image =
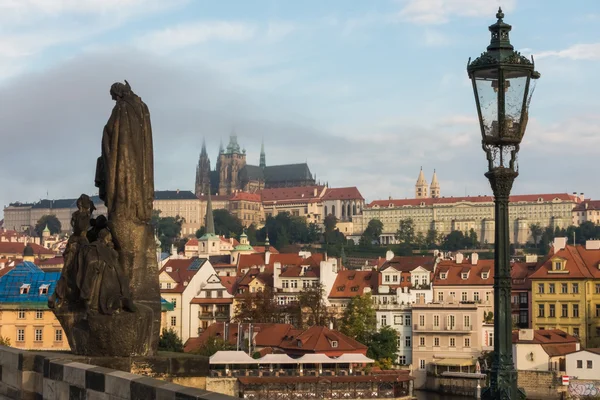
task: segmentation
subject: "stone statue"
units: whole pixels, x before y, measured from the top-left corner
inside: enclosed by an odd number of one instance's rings
[[[95,208],[88,196],[82,195],[72,219],[73,232],[65,253],[65,265],[59,283],[49,302],[64,329],[72,350],[76,354],[103,356],[153,355],[157,348],[160,325],[160,292],[158,282],[158,269],[153,232],[150,224],[154,195],[152,132],[148,107],[131,89],[129,82],[111,85],[110,94],[116,103],[103,132],[101,154],[96,163],[95,184],[107,208],[107,216],[91,217]]]

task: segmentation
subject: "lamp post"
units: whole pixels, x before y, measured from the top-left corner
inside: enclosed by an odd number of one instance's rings
[[[491,369],[490,384],[481,395],[483,399],[504,399],[508,400],[525,399],[525,394],[517,386],[517,374],[513,363],[512,350],[511,282],[509,255],[509,197],[513,182],[518,175],[516,160],[528,119],[528,108],[535,82],[541,75],[534,70],[533,58],[528,59],[515,50],[510,43],[509,34],[511,26],[503,22],[504,15],[499,8],[496,23],[490,26],[491,41],[486,51],[473,61],[469,60],[467,70],[469,77],[472,81],[482,137],[482,146],[488,160],[488,170],[485,174],[491,185],[494,195],[495,206],[494,305],[495,316],[494,327],[494,356]]]

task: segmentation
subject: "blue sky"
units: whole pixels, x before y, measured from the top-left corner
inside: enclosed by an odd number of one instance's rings
[[[467,58],[478,56],[489,43],[488,25],[493,24],[498,5],[504,7],[505,21],[513,25],[510,41],[525,54],[533,54],[541,76],[531,105],[530,122],[520,155],[520,176],[513,189],[514,193],[584,192],[587,197],[600,198],[597,172],[600,120],[598,115],[600,82],[596,77],[600,59],[600,3],[596,1],[492,0],[267,1],[117,0],[0,0],[0,136],[2,141],[0,163],[0,205],[43,198],[77,197],[81,192],[94,193],[93,175],[102,129],[113,105],[107,91],[114,81],[126,79],[150,107],[155,133],[156,189],[192,189],[202,138],[206,139],[213,166],[220,138],[226,141],[234,128],[252,163],[257,163],[261,138],[265,140],[268,164],[308,161],[317,178],[334,187],[356,185],[368,200],[387,197],[410,198],[421,165],[429,179],[436,168],[444,196],[490,194],[489,186],[483,174],[487,164],[481,148],[473,97],[466,71]]]

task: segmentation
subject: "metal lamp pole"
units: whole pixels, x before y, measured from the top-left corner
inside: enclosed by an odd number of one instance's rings
[[[511,276],[509,256],[510,241],[509,234],[509,196],[514,181],[518,174],[518,169],[516,165],[517,154],[528,120],[528,108],[536,78],[540,76],[534,69],[533,59],[529,59],[516,52],[510,43],[509,34],[511,26],[503,22],[504,15],[499,8],[496,23],[490,26],[491,41],[486,51],[473,61],[469,60],[467,70],[473,86],[482,136],[482,147],[486,154],[488,163],[488,170],[485,174],[489,181],[494,195],[495,206],[494,305],[494,356],[491,369],[490,384],[482,394],[483,399],[504,399],[508,400],[525,399],[525,393],[517,387],[517,373],[514,367],[512,353]]]

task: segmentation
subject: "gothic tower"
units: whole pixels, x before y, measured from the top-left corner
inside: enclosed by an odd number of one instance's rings
[[[434,173],[432,179],[430,187],[430,194],[431,198],[440,198],[440,186],[435,169],[434,168]]]
[[[203,139],[202,147],[196,172],[195,194],[198,197],[205,195],[210,192],[211,183],[210,180],[210,161],[207,154],[205,140]]]
[[[229,143],[225,151],[220,150],[218,165],[218,170],[219,182],[218,189],[219,195],[227,195],[231,194],[237,190],[241,190],[242,188],[240,172],[246,165],[246,155],[245,150],[240,150],[240,147],[237,141],[237,136],[234,131],[231,133]]]
[[[266,157],[264,147],[264,138],[261,143],[261,147],[260,158],[259,166],[264,169],[266,166]]]
[[[421,169],[415,187],[415,198],[428,198],[428,185],[426,180],[425,179],[423,171],[421,166]]]

